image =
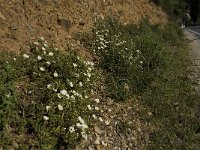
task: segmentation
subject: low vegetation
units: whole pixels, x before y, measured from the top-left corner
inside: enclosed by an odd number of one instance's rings
[[[100,85],[99,92],[103,98],[110,98],[123,105],[123,101],[134,99],[140,100],[146,109],[140,117],[151,125],[149,136],[149,144],[146,149],[198,149],[200,146],[198,141],[200,140],[199,133],[200,124],[198,107],[200,105],[194,83],[190,78],[192,74],[191,64],[182,31],[173,24],[168,24],[164,26],[156,25],[152,25],[146,20],[137,25],[128,24],[126,25],[120,23],[117,19],[109,18],[97,21],[91,33],[77,33],[77,37],[87,49],[96,62],[95,63],[87,61],[77,55],[76,50],[69,48],[66,52],[62,52],[57,49],[52,47],[42,38],[30,45],[30,50],[17,55],[1,51],[0,66],[0,148],[7,149],[15,148],[24,149],[66,149],[73,148],[80,143],[82,139],[87,141],[87,133],[90,127],[90,122],[89,117],[91,108],[90,104],[91,96],[95,87]],[[98,72],[99,78],[96,78]]]
[[[112,18],[108,18],[107,20],[99,21],[90,35],[82,36],[82,40],[86,47],[89,48],[98,61],[98,66],[106,75],[104,83],[106,93],[105,95],[114,99],[122,101],[138,96],[140,97],[143,104],[150,111],[141,115],[147,122],[151,124],[150,142],[149,149],[197,149],[199,145],[198,141],[199,137],[198,133],[199,123],[199,102],[197,93],[195,89],[195,83],[191,79],[192,73],[194,73],[191,68],[191,61],[188,54],[186,41],[184,40],[182,31],[175,24],[170,23],[162,27],[158,25],[152,25],[146,20],[139,25],[124,25]]]
[[[87,122],[88,117],[87,110],[88,100],[92,89],[94,76],[93,63],[88,61],[85,61],[77,56],[74,50],[69,50],[69,54],[63,53],[49,46],[48,44],[42,37],[39,41],[35,42],[30,46],[30,50],[16,56],[2,53],[6,56],[1,61],[0,104],[1,109],[0,114],[1,117],[0,122],[0,134],[1,140],[0,145],[7,149],[11,149],[14,143],[15,148],[26,149],[56,149],[73,147],[80,142],[80,139],[87,139],[87,131],[88,127]]]

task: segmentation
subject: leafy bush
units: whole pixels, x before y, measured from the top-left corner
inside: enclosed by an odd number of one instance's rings
[[[12,147],[13,142],[17,144],[19,149],[28,149],[32,148],[43,149],[56,149],[73,147],[79,143],[82,138],[87,139],[87,132],[88,128],[87,121],[87,108],[88,100],[93,84],[94,77],[93,62],[85,61],[78,57],[74,50],[70,50],[68,55],[51,47],[42,38],[30,46],[30,51],[17,56],[13,59],[13,57],[6,60],[2,60],[1,71],[0,75],[1,77],[1,94],[0,92],[1,100],[0,106],[1,110],[0,115],[2,116],[0,120],[1,130],[1,140],[0,145],[9,149]],[[27,141],[26,135],[30,139]]]

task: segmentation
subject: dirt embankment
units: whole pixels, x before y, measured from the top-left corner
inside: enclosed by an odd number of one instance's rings
[[[0,50],[18,51],[22,49],[26,48],[27,43],[41,36],[50,41],[59,48],[63,48],[73,39],[71,35],[77,31],[85,31],[90,30],[93,24],[98,17],[104,18],[109,15],[116,16],[123,22],[126,23],[130,22],[137,23],[144,17],[149,17],[152,23],[164,23],[167,19],[166,15],[157,7],[150,3],[146,0],[66,0],[1,0],[0,5]]]

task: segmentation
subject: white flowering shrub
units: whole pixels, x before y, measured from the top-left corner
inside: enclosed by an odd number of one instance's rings
[[[128,98],[133,93],[137,93],[143,91],[151,82],[156,74],[163,68],[170,63],[170,56],[172,52],[166,44],[164,40],[158,33],[161,29],[157,28],[149,24],[147,20],[138,25],[125,25],[121,24],[117,19],[109,18],[105,20],[100,20],[96,22],[95,26],[91,35],[80,36],[83,43],[91,50],[95,57],[97,57],[99,63],[99,67],[106,71],[108,74],[105,83],[109,95],[117,100],[124,100]]]
[[[23,53],[14,59],[15,63],[13,67],[16,69],[16,83],[17,90],[14,92],[18,94],[18,98],[16,101],[17,116],[20,120],[14,123],[12,121],[7,125],[11,126],[11,123],[16,127],[16,134],[20,136],[22,131],[24,134],[33,135],[35,139],[31,139],[35,142],[25,144],[25,141],[16,141],[27,146],[30,144],[33,148],[50,149],[71,148],[78,144],[82,139],[87,140],[87,131],[89,127],[87,124],[87,110],[88,100],[93,86],[94,76],[94,67],[92,62],[86,61],[77,56],[74,50],[69,50],[68,54],[57,50],[49,46],[48,43],[42,38],[38,41],[33,43],[30,47],[30,52]],[[11,92],[10,97],[14,96]],[[9,94],[8,90],[6,94]]]

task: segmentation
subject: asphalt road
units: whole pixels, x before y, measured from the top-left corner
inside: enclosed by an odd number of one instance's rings
[[[186,39],[188,39],[190,42],[191,52],[190,50],[192,58],[194,59],[194,63],[198,66],[200,66],[200,26],[189,26],[191,27],[186,27],[184,30],[185,35]]]
[[[198,26],[190,26],[186,27],[186,30],[188,30],[194,33],[195,34],[200,36],[200,25],[196,25]]]
[[[195,86],[197,92],[198,92],[199,95],[200,93],[200,76],[199,78],[200,70],[200,26],[191,26],[186,28],[185,27],[184,31],[186,39],[188,39],[190,42],[190,54],[193,61],[194,71],[194,80],[196,80],[198,84],[197,84],[196,88]]]

